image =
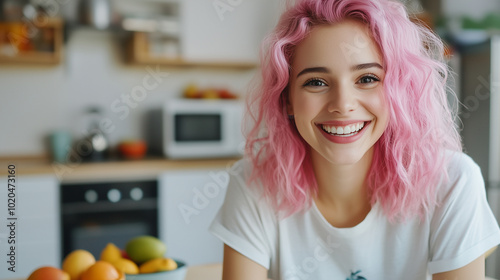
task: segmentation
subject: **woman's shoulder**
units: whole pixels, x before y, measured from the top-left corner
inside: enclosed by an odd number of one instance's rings
[[[492,247],[497,245],[500,236],[498,226],[487,200],[484,181],[479,167],[472,158],[463,153],[456,152],[450,154],[448,169],[449,173],[448,180],[443,182],[439,187],[438,194],[438,203],[434,209],[430,221],[429,251],[430,261],[427,269],[433,273],[451,270],[464,266],[484,253]]]
[[[233,164],[228,170],[230,178],[229,184],[229,188],[247,198],[259,203],[267,202],[269,205],[269,202],[265,195],[264,189],[260,181],[256,177],[255,180],[251,180],[252,174],[254,167],[252,161],[246,157],[244,157]]]
[[[230,177],[230,187],[236,187],[240,189],[245,192],[250,192],[254,193],[256,191],[249,191],[255,189],[254,186],[256,184],[249,181],[252,175],[253,167],[252,162],[248,158],[244,157],[233,164],[227,171]]]
[[[460,195],[465,196],[463,195],[471,194],[474,192],[484,192],[484,180],[482,176],[481,170],[477,163],[468,155],[462,152],[450,151],[446,151],[447,167],[447,176],[443,177],[440,186],[437,191],[437,196],[439,201],[455,198]]]
[[[448,175],[450,179],[457,179],[464,176],[477,175],[477,173],[481,173],[480,167],[478,165],[470,156],[462,152],[452,151],[446,151],[446,157],[448,164],[447,171],[448,169]]]
[[[249,177],[253,168],[252,165],[251,160],[246,157],[244,157],[234,162],[228,170],[229,175],[234,177],[235,176],[244,179],[250,178]]]

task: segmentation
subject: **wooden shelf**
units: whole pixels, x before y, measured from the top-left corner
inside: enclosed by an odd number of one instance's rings
[[[222,68],[247,69],[257,68],[258,64],[254,62],[248,62],[244,61],[240,62],[236,61],[230,61],[226,62],[222,61],[202,61],[198,62],[186,61],[181,58],[171,58],[151,55],[149,51],[150,47],[148,37],[148,33],[144,32],[132,32],[128,47],[128,59],[130,63],[137,64],[151,64],[181,67],[199,67]]]
[[[22,63],[45,64],[58,64],[61,60],[63,49],[63,20],[59,18],[47,18],[35,23],[0,23],[0,59],[0,63]],[[22,43],[31,44],[33,39],[28,35],[34,32],[46,32],[46,36],[49,36],[51,51],[38,51],[31,47],[27,51],[18,46],[17,47],[12,44],[12,39]],[[16,28],[18,32],[24,28],[29,29],[29,33],[12,33],[13,28]],[[1,51],[1,49],[7,49],[10,54]]]
[[[58,54],[49,52],[38,52],[32,51],[34,52],[23,52],[13,56],[4,55],[0,54],[0,63],[26,63],[47,64],[56,64],[60,62],[60,57]]]

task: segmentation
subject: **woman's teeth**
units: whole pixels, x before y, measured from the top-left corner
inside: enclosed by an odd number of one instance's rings
[[[342,136],[349,136],[353,135],[357,133],[364,127],[365,123],[364,122],[360,122],[358,123],[352,124],[345,126],[337,126],[321,125],[323,130],[328,133],[333,135]]]

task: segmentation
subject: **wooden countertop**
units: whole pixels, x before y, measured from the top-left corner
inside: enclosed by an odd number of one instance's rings
[[[240,158],[204,159],[182,160],[173,160],[157,157],[138,160],[115,160],[100,162],[86,162],[66,163],[66,164],[51,162],[48,158],[42,157],[16,157],[0,158],[0,176],[8,176],[8,166],[11,164],[15,165],[17,176],[42,175],[55,175],[62,182],[103,181],[111,180],[144,179],[150,179],[155,177],[164,172],[174,170],[201,169],[223,169],[228,168]]]

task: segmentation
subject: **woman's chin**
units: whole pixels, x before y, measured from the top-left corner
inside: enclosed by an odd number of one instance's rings
[[[360,162],[363,158],[366,153],[361,153],[359,150],[350,152],[350,151],[343,150],[341,151],[335,151],[315,152],[313,156],[313,161],[315,157],[320,157],[319,161],[325,161],[332,165],[336,165],[340,166],[345,165],[345,166],[354,165]]]

